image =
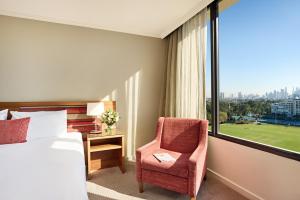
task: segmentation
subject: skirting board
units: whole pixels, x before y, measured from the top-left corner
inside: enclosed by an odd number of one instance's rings
[[[130,165],[135,166],[136,161],[135,160],[131,160],[127,158],[126,160],[125,158],[125,163],[126,165]]]
[[[208,168],[207,167],[208,173],[208,177],[211,176],[215,177],[217,179],[223,183],[227,186],[244,196],[248,199],[253,200],[265,200],[261,197],[260,197],[252,192],[241,186],[227,178],[212,170]]]

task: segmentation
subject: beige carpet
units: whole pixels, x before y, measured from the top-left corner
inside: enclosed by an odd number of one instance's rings
[[[135,179],[135,170],[133,165],[128,165],[126,174],[122,174],[118,168],[105,169],[100,172],[87,182],[88,191],[89,199],[92,200],[155,200],[188,200],[189,197],[151,185],[145,184],[144,189],[144,193],[139,193],[137,183]],[[196,200],[247,200],[239,194],[212,177],[208,177],[208,178],[201,187]]]

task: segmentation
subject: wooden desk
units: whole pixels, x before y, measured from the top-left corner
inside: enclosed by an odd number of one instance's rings
[[[87,134],[87,158],[88,176],[89,180],[93,174],[101,169],[115,166],[119,166],[122,173],[125,173],[124,158],[125,154],[124,149],[124,136],[122,132],[118,130],[112,130],[111,134],[104,133],[100,134]]]

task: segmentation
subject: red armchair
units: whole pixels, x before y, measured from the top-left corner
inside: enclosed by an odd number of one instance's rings
[[[185,119],[173,118],[168,118],[160,117],[157,124],[156,137],[153,141],[136,150],[136,174],[139,185],[140,192],[143,192],[143,182],[152,184],[174,191],[184,194],[188,194],[192,199],[196,199],[196,196],[201,184],[202,180],[205,179],[206,171],[206,158],[208,134],[208,121],[206,120]],[[162,153],[167,152],[177,160],[173,162],[159,162],[153,155],[153,153]]]

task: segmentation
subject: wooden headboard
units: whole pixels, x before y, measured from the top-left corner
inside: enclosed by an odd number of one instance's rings
[[[21,111],[25,112],[44,111],[50,111],[67,110],[68,116],[68,132],[77,131],[83,133],[87,133],[94,129],[96,124],[95,118],[86,115],[87,107],[87,103],[94,102],[99,102],[97,101],[87,101],[83,102],[0,102],[0,110],[7,109],[11,111]],[[103,101],[106,110],[116,110],[116,101]]]

